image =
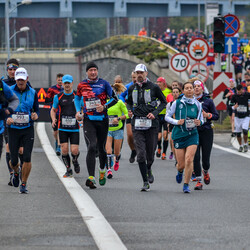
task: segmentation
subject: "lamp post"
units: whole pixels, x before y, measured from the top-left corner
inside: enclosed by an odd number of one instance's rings
[[[15,32],[9,39],[10,42],[11,40],[11,39],[15,37],[18,33],[22,32],[26,32],[30,30],[30,28],[26,26],[25,27],[21,27],[19,31]]]
[[[32,3],[32,0],[22,0],[21,3],[17,4],[14,8],[10,10],[9,7],[9,0],[6,0],[5,3],[5,30],[6,46],[7,56],[7,60],[9,60],[10,56],[10,38],[9,21],[9,15],[17,8],[22,5],[27,5]]]

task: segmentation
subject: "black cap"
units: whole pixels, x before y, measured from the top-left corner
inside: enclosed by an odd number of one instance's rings
[[[90,62],[86,65],[86,72],[91,68],[96,68],[98,71],[98,66],[92,61]]]

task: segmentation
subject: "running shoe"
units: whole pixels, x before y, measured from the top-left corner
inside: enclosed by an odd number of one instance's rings
[[[183,176],[183,172],[179,172],[178,170],[176,177],[176,182],[180,184],[182,182]]]
[[[114,166],[114,170],[117,171],[119,168],[119,162],[115,162]]]
[[[146,192],[150,191],[150,186],[148,182],[144,182],[144,184],[142,188],[141,187],[141,191],[145,191]]]
[[[158,149],[156,153],[156,157],[160,158],[161,156],[161,149]]]
[[[198,181],[197,180],[195,173],[193,172],[191,177],[191,181],[194,182]]]
[[[248,145],[244,145],[243,148],[244,148],[244,152],[247,152],[248,150]]]
[[[164,153],[162,153],[162,157],[161,158],[162,160],[166,160],[166,154]]]
[[[243,146],[240,146],[238,150],[238,152],[243,152]]]
[[[154,177],[152,173],[152,170],[148,170],[148,181],[151,185],[154,181]]]
[[[207,185],[211,184],[210,183],[210,176],[208,172],[206,173],[203,172],[204,176],[204,183]]]
[[[8,183],[9,186],[13,186],[12,182],[13,174],[14,173],[10,173],[10,181]]]
[[[19,177],[19,173],[14,173],[12,180],[12,183],[14,187],[18,187],[19,185],[20,180]]]
[[[173,158],[173,152],[171,152],[169,156],[169,159],[172,160]]]
[[[136,152],[136,150],[133,150],[132,149],[131,154],[129,161],[130,163],[134,163],[136,155],[137,155]]]
[[[86,179],[86,184],[85,185],[91,189],[95,189],[96,188],[96,184],[95,177],[93,176],[89,176],[87,180]]]
[[[78,162],[73,162],[74,168],[75,173],[78,174],[80,173],[80,166]]]
[[[203,184],[202,183],[198,181],[194,188],[194,190],[202,190],[203,186]]]
[[[106,182],[106,171],[104,168],[103,170],[99,170],[99,184],[102,186],[104,186]]]
[[[20,189],[19,193],[28,194],[28,190],[27,189],[26,184],[23,183],[20,185]]]
[[[110,179],[113,177],[112,171],[110,167],[107,171],[107,178]]]
[[[56,155],[59,156],[61,155],[61,148],[59,144],[56,149]]]
[[[188,184],[184,183],[183,188],[183,192],[186,193],[190,193],[191,191]]]
[[[73,173],[72,169],[68,170],[67,170],[65,174],[64,173],[63,178],[65,178],[72,177]]]

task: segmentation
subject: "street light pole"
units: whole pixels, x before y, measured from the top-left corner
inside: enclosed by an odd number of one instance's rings
[[[5,3],[5,32],[6,44],[7,56],[7,60],[9,60],[10,56],[10,47],[9,32],[10,34],[9,29],[9,0],[6,0]]]
[[[18,6],[23,5],[27,5],[32,3],[32,0],[22,0],[21,3],[17,4],[13,9],[9,10],[9,0],[5,0],[5,34],[6,44],[7,56],[7,60],[9,60],[10,56],[10,38],[9,40],[10,34],[9,21],[9,17],[10,13],[12,13]]]

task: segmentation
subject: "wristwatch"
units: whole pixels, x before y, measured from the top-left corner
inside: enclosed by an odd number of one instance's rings
[[[120,117],[117,118],[119,122],[121,119]]]

